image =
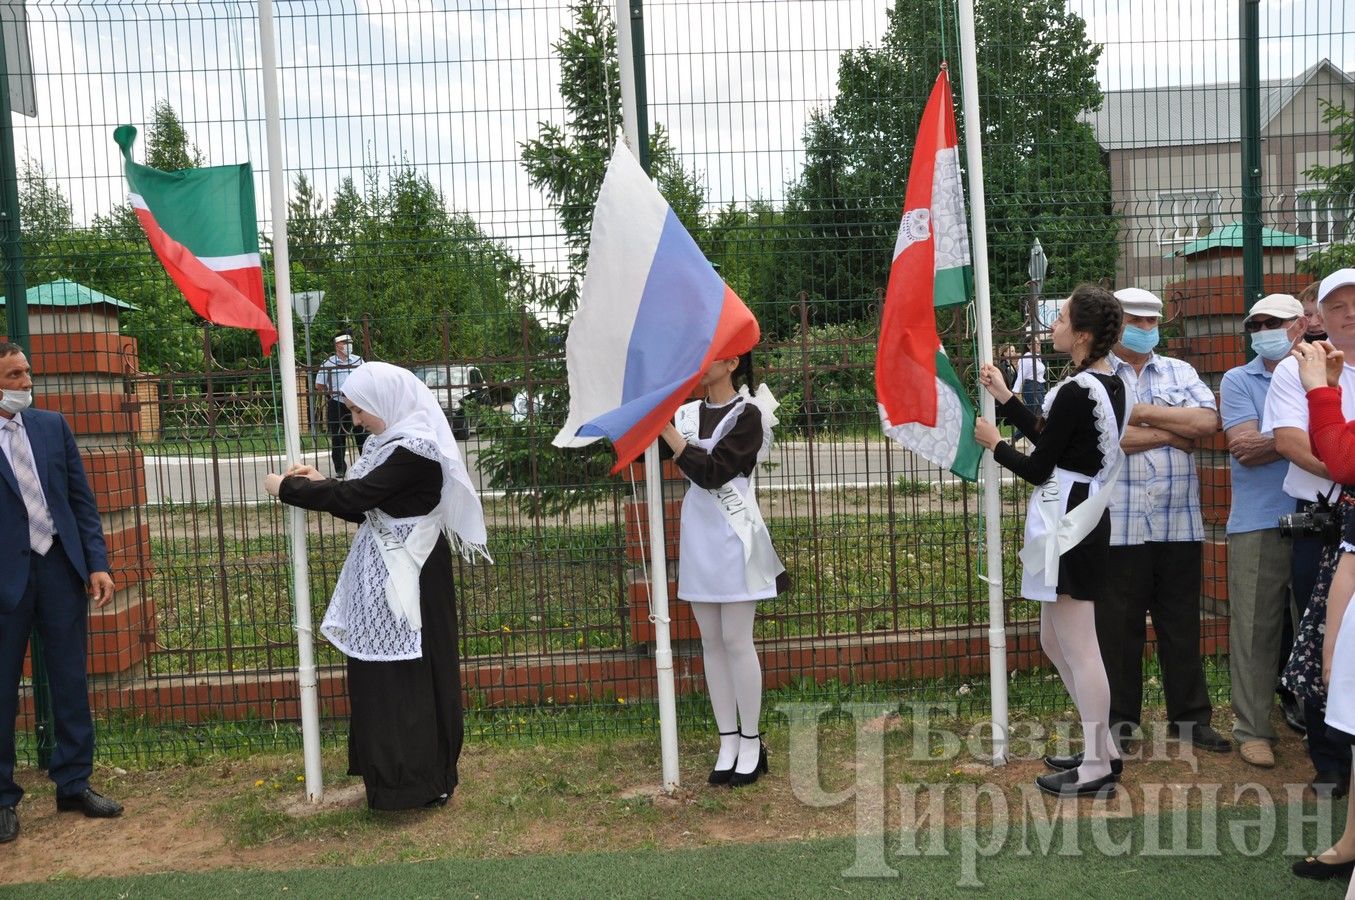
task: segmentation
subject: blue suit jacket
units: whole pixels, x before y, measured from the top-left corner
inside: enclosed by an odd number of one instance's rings
[[[58,413],[30,408],[20,414],[62,549],[83,581],[88,582],[90,573],[109,570],[99,513],[72,433],[64,418]],[[27,585],[32,552],[29,548],[28,517],[13,470],[4,454],[0,451],[0,551],[5,561],[0,570],[0,613],[7,613],[16,608]]]

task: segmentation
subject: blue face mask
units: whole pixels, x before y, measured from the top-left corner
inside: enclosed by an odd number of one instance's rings
[[[1270,361],[1282,360],[1289,354],[1293,344],[1285,329],[1271,329],[1259,331],[1251,335],[1251,345],[1253,350],[1264,359]]]
[[[1156,325],[1151,329],[1145,329],[1130,325],[1125,325],[1121,340],[1122,345],[1133,352],[1144,354],[1152,352],[1159,342],[1159,330]]]

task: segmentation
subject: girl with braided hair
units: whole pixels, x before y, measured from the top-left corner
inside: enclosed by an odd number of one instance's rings
[[[1040,789],[1059,796],[1113,797],[1122,767],[1118,749],[1109,731],[1110,692],[1097,638],[1093,603],[1101,597],[1109,553],[1110,523],[1106,505],[1124,459],[1119,443],[1129,419],[1126,386],[1111,370],[1107,357],[1120,336],[1122,310],[1114,295],[1099,286],[1083,284],[1064,303],[1052,330],[1054,348],[1070,354],[1076,369],[1046,396],[1040,417],[1012,394],[995,365],[983,365],[979,380],[997,402],[1000,416],[1034,440],[1031,455],[1022,454],[1005,441],[994,424],[980,418],[975,425],[975,439],[993,452],[996,461],[1033,485],[1022,552],[1022,597],[1042,602],[1040,643],[1058,671],[1079,712],[1084,734],[1083,753],[1065,757],[1045,757],[1046,764],[1058,772],[1036,778]]]

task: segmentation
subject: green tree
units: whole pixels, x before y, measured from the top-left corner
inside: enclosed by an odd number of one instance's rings
[[[30,287],[67,277],[66,263],[78,241],[71,203],[59,185],[50,180],[41,164],[27,157],[19,174],[19,196],[25,278]]]
[[[1085,24],[1062,0],[993,0],[977,8],[979,94],[983,103],[985,188],[995,313],[1000,323],[1019,320],[1029,245],[1039,236],[1052,261],[1046,290],[1055,292],[1114,273],[1117,224],[1110,207],[1109,177],[1090,129],[1079,118],[1102,103],[1094,71],[1101,51],[1087,39]],[[810,294],[817,321],[867,318],[886,282],[918,123],[940,66],[951,54],[955,22],[942,20],[934,3],[897,3],[891,8],[881,45],[847,51],[840,60],[837,99],[813,115],[806,131],[806,164],[789,194],[787,236],[807,251],[787,260],[785,295],[804,288]],[[963,133],[963,109],[956,107]],[[958,94],[958,72],[952,76]]]
[[[1305,170],[1304,176],[1322,186],[1316,193],[1333,206],[1343,210],[1342,220],[1346,223],[1342,243],[1335,238],[1331,246],[1310,255],[1299,264],[1299,270],[1319,278],[1339,268],[1355,266],[1355,243],[1349,239],[1355,238],[1355,110],[1320,99],[1323,106],[1323,122],[1329,125],[1335,143],[1334,150],[1339,160],[1331,165],[1315,164]]]
[[[616,139],[623,125],[615,24],[605,0],[581,0],[570,5],[572,24],[553,47],[561,62],[561,92],[565,109],[564,125],[541,122],[539,136],[522,144],[523,165],[533,186],[545,192],[557,213],[569,252],[569,262],[573,277],[559,281],[559,293],[545,300],[561,315],[569,316],[578,302],[578,281],[586,264],[593,210]],[[652,177],[682,223],[702,245],[702,215],[707,195],[699,177],[685,168],[665,128],[658,123],[649,138],[649,166]]]
[[[145,165],[164,171],[172,171],[200,167],[206,164],[206,157],[191,141],[177,113],[167,100],[160,100],[153,107],[151,113],[151,123],[147,129],[145,140]]]

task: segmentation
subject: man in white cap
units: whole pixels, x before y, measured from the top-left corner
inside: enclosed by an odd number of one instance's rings
[[[334,337],[334,354],[324,361],[316,377],[316,388],[327,396],[326,411],[326,420],[331,442],[333,473],[336,478],[344,478],[347,468],[347,441],[351,434],[360,453],[367,436],[365,431],[354,428],[350,410],[343,402],[340,392],[349,375],[365,362],[362,357],[352,352],[352,335],[343,331]]]
[[[1291,543],[1279,533],[1279,517],[1292,511],[1293,502],[1282,489],[1288,463],[1276,452],[1274,436],[1260,431],[1273,371],[1304,336],[1307,321],[1300,300],[1287,294],[1270,294],[1254,304],[1242,322],[1256,358],[1225,373],[1220,386],[1221,417],[1230,456],[1232,502],[1227,524],[1231,699],[1235,719],[1233,734],[1245,762],[1265,769],[1275,766],[1272,744],[1277,738],[1270,722],[1286,617],[1289,613]]]
[[[1105,600],[1096,604],[1096,627],[1111,690],[1111,728],[1122,746],[1141,723],[1145,614],[1152,618],[1171,735],[1214,752],[1229,752],[1232,743],[1211,727],[1212,707],[1205,680],[1200,649],[1200,587],[1204,531],[1193,450],[1196,441],[1215,433],[1219,424],[1214,396],[1190,364],[1155,353],[1163,301],[1145,289],[1129,288],[1114,292],[1124,310],[1124,330],[1109,360],[1115,373],[1124,380],[1132,407],[1122,446],[1127,457],[1109,502],[1112,534]]]
[[[1281,361],[1274,371],[1261,429],[1274,435],[1277,451],[1289,462],[1283,485],[1297,512],[1305,512],[1321,496],[1336,499],[1338,488],[1330,479],[1326,466],[1313,455],[1309,438],[1309,406],[1297,370],[1297,361],[1292,357]],[[1344,796],[1349,788],[1351,765],[1350,746],[1329,739],[1321,703],[1305,701],[1308,750],[1316,773],[1311,786],[1319,795]],[[1329,343],[1355,361],[1355,269],[1345,267],[1321,280],[1317,298]],[[1325,540],[1319,535],[1295,536],[1292,543],[1291,579],[1294,597],[1301,609],[1320,599],[1314,591],[1320,580],[1329,585],[1330,579],[1320,579]],[[1348,361],[1340,377],[1343,412],[1347,420],[1355,419],[1355,369]]]

